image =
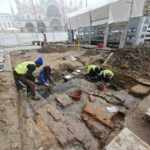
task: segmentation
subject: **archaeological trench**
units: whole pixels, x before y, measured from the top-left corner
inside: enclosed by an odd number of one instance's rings
[[[150,54],[140,49],[128,50],[112,50],[80,49],[64,46],[59,46],[55,47],[50,47],[48,51],[44,52],[40,51],[15,51],[5,55],[5,65],[4,70],[0,72],[0,144],[1,150],[106,150],[112,150],[105,147],[120,133],[122,129],[127,128],[133,132],[141,139],[150,145],[150,139],[149,122],[144,120],[144,113],[150,106],[150,98],[149,94],[150,90],[150,69],[147,64],[150,64]],[[28,98],[25,91],[17,91],[15,85],[13,75],[13,69],[16,64],[28,60],[34,60],[37,56],[41,56],[44,58],[45,64],[49,64],[52,68],[52,74],[56,84],[52,89],[51,94],[45,98],[41,97],[40,101],[34,101]],[[92,63],[102,65],[111,52],[113,55],[104,67],[111,68],[115,73],[115,77],[112,86],[104,90],[98,89],[98,84],[87,81],[84,77],[84,65]],[[62,77],[69,74],[73,74],[73,78],[66,82],[64,82]],[[75,72],[78,68],[82,72]]]

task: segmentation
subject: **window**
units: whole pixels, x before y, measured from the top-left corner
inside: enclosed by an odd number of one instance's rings
[[[144,23],[147,24],[149,23],[149,19],[146,19]]]
[[[147,34],[146,37],[150,37],[150,34]]]
[[[142,33],[141,38],[144,38],[144,35]]]
[[[147,26],[144,26],[143,28],[143,32],[146,32],[147,30]]]

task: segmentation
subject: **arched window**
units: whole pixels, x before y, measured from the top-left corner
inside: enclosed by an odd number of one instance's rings
[[[34,25],[33,24],[29,22],[30,23],[26,23],[25,28],[26,28],[28,32],[34,32],[35,30]]]
[[[59,10],[58,7],[57,7],[54,5],[50,5],[49,7],[48,5],[47,12],[47,16],[50,17],[60,17],[61,15]]]

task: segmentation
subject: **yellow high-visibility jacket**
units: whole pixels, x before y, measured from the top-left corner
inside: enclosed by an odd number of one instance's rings
[[[107,69],[102,71],[101,70],[100,75],[103,75],[104,77],[108,76],[112,78],[114,75],[114,74],[111,70]]]
[[[28,61],[21,63],[16,66],[15,69],[16,73],[20,75],[25,75],[26,74],[28,70],[27,66],[30,64],[34,65],[36,64],[32,61]]]
[[[95,70],[97,66],[95,65],[87,65],[86,68],[87,73],[90,73],[91,69]]]

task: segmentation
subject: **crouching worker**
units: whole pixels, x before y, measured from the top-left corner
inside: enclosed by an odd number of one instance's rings
[[[52,92],[52,85],[54,85],[53,79],[52,77],[51,70],[50,66],[44,66],[40,72],[38,78],[38,82],[36,83],[40,86],[37,88],[39,88],[38,90],[41,96],[45,98],[49,97],[49,96]]]
[[[86,68],[86,79],[92,81],[98,81],[99,80],[99,76],[101,69],[99,69],[99,67],[95,65],[91,64],[92,65],[87,65]]]
[[[107,69],[101,69],[100,73],[99,74],[99,79],[100,81],[109,82],[113,79],[114,75],[114,74],[111,70]]]
[[[43,85],[47,87],[51,84],[54,84],[52,77],[51,70],[50,66],[44,66],[40,72],[38,78],[38,83],[39,85]]]
[[[18,90],[22,89],[24,87],[21,85],[25,85],[27,88],[27,95],[32,97],[32,99],[37,100],[40,98],[36,95],[35,88],[35,78],[33,74],[36,69],[37,68],[41,66],[42,64],[43,66],[43,60],[40,56],[35,62],[33,61],[28,61],[21,63],[16,66],[14,70],[14,74],[16,85]]]

